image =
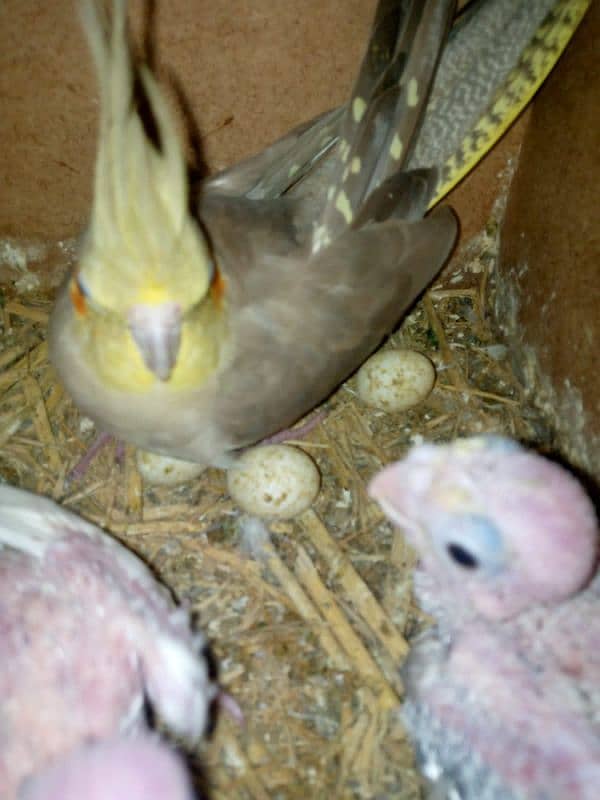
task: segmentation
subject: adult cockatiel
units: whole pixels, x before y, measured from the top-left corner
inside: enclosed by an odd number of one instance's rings
[[[291,134],[254,158],[205,182],[190,198],[182,147],[165,98],[148,68],[134,69],[128,47],[125,0],[114,0],[110,21],[92,0],[83,3],[84,26],[97,70],[101,98],[100,127],[93,207],[74,273],[60,292],[50,325],[51,359],[78,406],[104,430],[146,449],[204,464],[230,466],[235,451],[287,427],[321,401],[375,349],[447,259],[456,237],[456,222],[448,208],[426,214],[427,208],[484,153],[522,107],[556,59],[587,6],[586,2],[491,0],[475,3],[445,47],[456,4],[448,0],[379,2],[367,51],[348,105]],[[136,75],[154,119],[158,142],[146,132],[135,97]],[[430,104],[428,98],[441,54],[441,66]]]
[[[25,780],[49,768],[88,742],[119,737],[148,737],[147,706],[176,733],[196,739],[206,728],[210,705],[218,690],[210,678],[203,637],[191,629],[188,614],[174,604],[166,589],[159,584],[144,563],[112,537],[47,499],[16,488],[0,485],[0,798],[14,800]]]
[[[600,575],[598,568],[598,524],[593,505],[580,484],[566,469],[506,439],[484,435],[444,445],[425,444],[412,449],[404,460],[387,467],[372,480],[370,491],[391,521],[398,525],[421,556],[415,579],[416,598],[437,622],[418,639],[403,669],[407,697],[401,714],[416,743],[418,755],[436,800],[594,800],[600,796]]]

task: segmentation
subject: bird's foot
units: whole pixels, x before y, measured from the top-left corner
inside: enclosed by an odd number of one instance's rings
[[[216,697],[217,707],[227,713],[229,717],[235,721],[240,727],[245,725],[245,716],[239,705],[232,695],[220,689]]]
[[[69,483],[80,480],[87,472],[91,463],[97,456],[114,438],[111,434],[103,432],[99,434],[83,456],[71,470],[68,474],[67,479]],[[123,464],[125,447],[123,442],[117,441],[115,455],[115,461],[119,464]]]
[[[319,424],[325,419],[327,415],[325,411],[319,411],[312,415],[307,421],[296,427],[284,429],[275,434],[260,441],[259,445],[277,444],[292,440],[299,440],[305,437]]]

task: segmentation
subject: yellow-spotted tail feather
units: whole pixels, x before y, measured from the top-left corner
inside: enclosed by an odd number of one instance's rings
[[[498,89],[488,107],[471,131],[463,140],[458,150],[446,162],[440,173],[440,178],[430,205],[432,207],[445,197],[477,164],[502,136],[529,103],[560,57],[591,4],[591,0],[559,0],[540,25],[529,45],[525,48],[517,65]]]
[[[361,210],[367,201],[372,208],[368,217],[378,216],[378,205],[386,206],[384,216],[392,214],[397,199],[410,188],[389,183],[389,179],[398,174],[409,155],[424,111],[437,64],[454,12],[454,0],[437,0],[433,2],[381,2],[378,7],[369,42],[351,97],[341,121],[336,162],[327,191],[327,200],[320,222],[313,235],[313,253],[329,244],[348,227],[361,227],[365,220]]]

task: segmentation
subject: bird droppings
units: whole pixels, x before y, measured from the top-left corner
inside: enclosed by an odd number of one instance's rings
[[[391,413],[405,411],[425,400],[433,388],[435,381],[435,369],[431,361],[424,355],[416,351],[402,349],[398,350],[384,350],[371,357],[357,372],[357,386],[358,396],[367,405]]]
[[[306,454],[297,448],[284,445],[267,445],[253,448],[244,453],[236,464],[227,473],[227,484],[231,497],[243,511],[262,517],[288,519],[298,515],[310,507],[318,494],[320,483],[320,476],[314,461]]]

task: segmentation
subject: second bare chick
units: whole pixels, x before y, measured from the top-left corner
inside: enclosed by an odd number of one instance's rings
[[[403,671],[407,693],[402,715],[414,738],[423,769],[438,800],[594,800],[600,796],[600,573],[589,582],[597,566],[598,530],[594,509],[582,486],[564,468],[503,438],[483,436],[443,445],[426,444],[413,448],[404,460],[389,466],[374,479],[369,490],[391,520],[401,527],[422,558],[414,581],[418,599],[438,623],[417,640]]]
[[[187,612],[175,606],[170,596],[138,558],[101,530],[45,498],[7,486],[0,486],[0,751],[0,796],[5,800],[14,798],[22,781],[86,742],[121,735],[136,735],[147,731],[146,704],[176,733],[194,739],[205,730],[210,702],[217,692],[208,674],[203,637],[191,631]]]

